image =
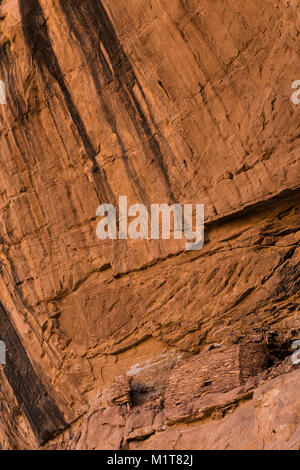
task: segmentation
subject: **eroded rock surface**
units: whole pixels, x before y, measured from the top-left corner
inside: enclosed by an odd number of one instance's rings
[[[208,0],[2,0],[0,7],[0,78],[7,86],[7,105],[0,105],[0,338],[7,344],[7,364],[0,369],[0,442],[3,449],[55,448],[83,449],[300,449],[300,367],[291,363],[292,341],[300,338],[299,300],[300,272],[300,186],[299,129],[300,107],[291,103],[292,81],[299,79],[299,4],[298,0],[258,1]],[[128,195],[128,203],[205,203],[206,218],[205,244],[202,250],[187,252],[182,240],[99,240],[96,236],[96,209],[102,202],[116,205],[120,195]]]

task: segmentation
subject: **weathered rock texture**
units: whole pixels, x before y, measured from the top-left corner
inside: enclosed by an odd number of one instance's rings
[[[226,0],[2,0],[0,10],[0,77],[7,84],[8,102],[0,108],[1,145],[0,150],[0,339],[6,341],[8,361],[0,372],[0,440],[2,448],[133,449],[300,449],[300,367],[291,364],[291,341],[300,338],[299,302],[300,238],[300,188],[299,127],[300,107],[291,103],[291,83],[299,77],[299,0]],[[127,195],[130,203],[204,203],[206,208],[206,241],[203,250],[185,253],[183,240],[100,241],[96,236],[96,208],[105,201],[117,205],[119,195]]]

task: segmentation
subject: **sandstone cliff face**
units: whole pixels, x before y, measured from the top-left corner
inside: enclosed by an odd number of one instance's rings
[[[299,79],[299,1],[172,0],[2,0],[0,8],[0,77],[7,85],[7,103],[0,108],[0,265],[0,337],[7,345],[7,364],[0,369],[0,442],[3,449],[300,449],[300,367],[291,363],[291,342],[300,338],[299,300],[300,240],[300,188],[299,127],[300,107],[291,103],[292,81]],[[185,251],[182,240],[100,240],[96,237],[97,205],[107,202],[117,205],[119,195],[127,195],[129,203],[205,203],[206,216],[205,244],[201,251]]]

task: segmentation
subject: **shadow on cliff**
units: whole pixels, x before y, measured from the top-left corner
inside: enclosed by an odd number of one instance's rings
[[[106,202],[114,198],[110,189],[103,169],[100,169],[98,164],[95,158],[97,151],[93,145],[78,111],[66,84],[55,53],[51,44],[48,29],[42,8],[38,0],[20,1],[20,8],[23,30],[26,44],[30,52],[32,62],[40,72],[45,83],[49,83],[49,75],[56,81],[63,95],[70,115],[75,125],[88,157],[92,163],[92,172],[94,177],[95,187],[100,202]]]

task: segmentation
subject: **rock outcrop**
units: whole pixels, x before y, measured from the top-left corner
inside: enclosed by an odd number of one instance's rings
[[[7,364],[0,367],[0,448],[4,449],[300,449],[300,366],[292,362],[292,342],[300,338],[299,296],[300,278],[300,160],[299,127],[300,107],[291,102],[292,82],[299,79],[299,0],[263,1],[152,0],[2,0],[0,7],[0,79],[6,83],[7,103],[0,106],[0,339],[6,343]],[[102,202],[116,205],[120,195],[127,195],[129,203],[205,204],[205,245],[200,251],[185,251],[184,240],[98,240],[96,209]]]

